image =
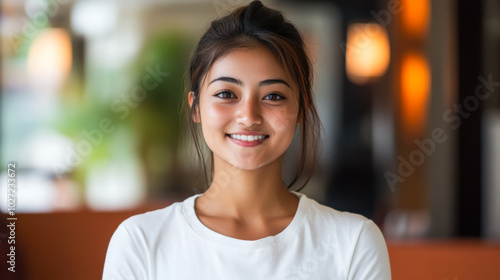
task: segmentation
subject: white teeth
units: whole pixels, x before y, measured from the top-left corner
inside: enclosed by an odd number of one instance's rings
[[[244,141],[252,141],[264,139],[266,137],[263,135],[244,135],[230,134],[229,136],[234,139],[236,139]]]

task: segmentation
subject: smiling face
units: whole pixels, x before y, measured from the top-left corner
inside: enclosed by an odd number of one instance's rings
[[[206,75],[200,90],[199,115],[196,121],[201,122],[204,139],[214,155],[214,162],[223,161],[237,168],[247,170],[254,170],[260,168],[280,159],[283,154],[292,142],[298,120],[298,93],[293,89],[293,82],[269,49],[259,45],[251,47],[235,49],[228,54],[216,61]],[[192,105],[194,95],[190,92],[188,102]]]

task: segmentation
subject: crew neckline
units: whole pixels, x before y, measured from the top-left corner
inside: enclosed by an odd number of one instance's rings
[[[198,194],[194,195],[184,200],[182,210],[184,216],[186,220],[195,233],[206,239],[219,244],[230,246],[249,247],[247,246],[257,247],[269,245],[271,243],[281,243],[296,235],[296,233],[302,225],[306,216],[307,206],[307,198],[304,194],[293,191],[290,191],[299,198],[298,206],[295,214],[292,220],[284,230],[277,234],[272,236],[269,236],[254,240],[244,240],[224,235],[209,228],[201,222],[196,214],[194,207],[195,199],[202,194]]]

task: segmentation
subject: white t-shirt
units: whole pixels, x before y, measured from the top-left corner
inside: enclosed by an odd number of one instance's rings
[[[121,223],[110,240],[104,267],[103,279],[152,279],[214,279],[218,280],[311,279],[317,280],[328,279],[357,279],[361,280],[378,279],[391,279],[389,259],[386,244],[378,227],[370,220],[360,215],[346,212],[341,212],[320,204],[300,193],[292,192],[299,197],[298,209],[291,223],[279,234],[256,240],[241,240],[223,235],[209,229],[197,218],[194,208],[194,201],[198,194],[159,210],[133,216]]]

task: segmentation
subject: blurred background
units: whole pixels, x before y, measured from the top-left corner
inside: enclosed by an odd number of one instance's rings
[[[315,68],[315,90],[317,106],[326,133],[319,170],[302,192],[322,203],[339,210],[359,213],[375,221],[388,241],[394,279],[497,279],[500,271],[500,218],[500,3],[495,0],[388,0],[275,1],[262,2],[284,12],[303,34]],[[16,161],[17,182],[16,273],[6,273],[7,216],[2,215],[0,234],[2,279],[100,279],[108,240],[119,223],[130,215],[163,207],[205,190],[181,107],[181,100],[186,97],[183,80],[191,52],[209,22],[248,2],[243,0],[99,0],[2,0],[1,8],[0,142],[1,146],[0,211],[7,214],[7,164]],[[285,172],[294,172],[293,165],[284,167]]]

